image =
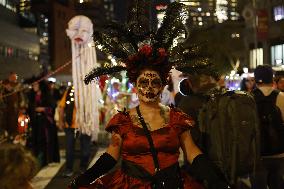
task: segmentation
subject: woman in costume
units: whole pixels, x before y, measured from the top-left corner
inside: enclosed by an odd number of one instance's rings
[[[53,109],[51,101],[51,97],[49,92],[47,83],[44,81],[36,82],[31,85],[33,89],[29,92],[28,97],[29,102],[28,103],[28,110],[27,112],[30,117],[31,137],[28,141],[27,146],[31,148],[37,158],[39,162],[40,167],[44,167],[49,163],[55,162],[59,162],[59,149],[57,135],[57,131],[56,127],[54,123],[53,113]],[[32,78],[31,81],[36,79]]]
[[[124,64],[103,68],[97,68],[85,77],[85,83],[90,82],[94,78],[104,74],[110,74],[124,70],[126,70],[128,78],[136,87],[140,105],[126,112],[126,109],[114,115],[106,127],[106,130],[112,134],[110,143],[106,151],[91,168],[71,182],[70,188],[74,189],[82,187],[99,188],[125,189],[129,188],[146,189],[176,189],[180,188],[189,189],[198,189],[203,187],[185,172],[181,171],[178,164],[179,152],[179,148],[181,147],[187,159],[191,164],[194,176],[199,180],[204,182],[209,188],[220,189],[227,188],[227,184],[218,176],[212,163],[208,161],[193,141],[189,131],[194,126],[194,122],[190,117],[174,108],[170,108],[160,104],[160,96],[167,81],[170,69],[174,66],[182,69],[184,65],[177,66],[177,62],[186,62],[185,58],[196,56],[197,49],[194,45],[187,51],[181,46],[177,46],[181,51],[175,53],[171,52],[173,40],[176,34],[184,30],[181,16],[185,14],[183,4],[173,3],[169,5],[162,27],[157,32],[149,37],[149,33],[144,31],[140,24],[139,18],[128,23],[127,27],[114,23],[110,25],[102,32],[95,32],[95,39],[103,48],[107,52],[111,53]],[[107,174],[117,163],[121,157],[121,167],[112,172]],[[207,63],[202,58],[201,64]]]

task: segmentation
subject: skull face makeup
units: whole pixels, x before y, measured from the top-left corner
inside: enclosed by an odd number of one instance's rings
[[[138,95],[139,99],[145,102],[154,102],[158,100],[159,98],[159,96],[162,91],[164,86],[163,87],[162,81],[160,77],[156,71],[148,70],[144,70],[139,76],[137,79],[137,83],[136,84],[138,91]]]

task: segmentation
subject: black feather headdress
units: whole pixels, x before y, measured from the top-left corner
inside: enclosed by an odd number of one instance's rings
[[[161,69],[163,73],[168,73],[172,67],[181,71],[196,70],[200,70],[210,66],[210,58],[205,52],[205,45],[190,44],[190,40],[184,38],[188,35],[185,23],[188,16],[188,12],[184,4],[175,2],[168,5],[161,27],[156,32],[150,31],[149,23],[145,15],[146,5],[147,5],[146,0],[135,0],[134,5],[130,10],[131,15],[129,21],[125,24],[121,24],[114,22],[108,24],[101,28],[96,28],[94,31],[94,39],[97,45],[100,45],[102,51],[112,55],[117,61],[117,65],[109,65],[105,67],[94,68],[89,74],[85,76],[85,83],[87,84],[100,75],[109,74],[113,74],[121,71],[126,70],[130,81],[134,82],[132,78],[133,75],[137,74],[136,70],[142,69],[142,67],[155,67]],[[178,40],[181,34],[183,34],[183,40]]]

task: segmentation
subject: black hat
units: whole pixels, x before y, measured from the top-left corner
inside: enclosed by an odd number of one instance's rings
[[[273,83],[273,70],[271,66],[269,65],[260,65],[258,66],[257,66],[254,72],[254,75],[256,83],[261,83],[268,84]]]

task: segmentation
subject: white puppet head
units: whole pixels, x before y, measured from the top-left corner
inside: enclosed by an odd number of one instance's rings
[[[87,17],[82,15],[80,15],[73,17],[68,23],[68,29],[66,29],[66,32],[70,39],[77,44],[85,44],[91,41],[92,41],[93,29],[93,25],[91,20]]]

